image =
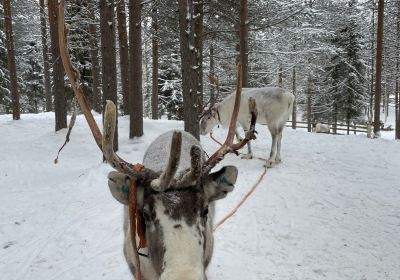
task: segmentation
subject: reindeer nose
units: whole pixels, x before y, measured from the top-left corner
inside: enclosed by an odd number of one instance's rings
[[[176,272],[172,274],[166,275],[165,274],[161,275],[160,280],[207,280],[206,276],[205,276],[204,272],[195,272],[188,270],[186,271],[181,272],[183,273],[176,273]]]

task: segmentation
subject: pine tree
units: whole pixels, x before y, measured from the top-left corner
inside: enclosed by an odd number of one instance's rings
[[[380,108],[381,96],[382,84],[381,86],[382,80],[382,59],[383,47],[384,13],[384,0],[379,0],[378,5],[378,14],[377,33],[376,56],[376,71],[375,80],[376,78],[375,87],[375,102],[374,125],[374,134],[379,136],[380,132]]]
[[[152,90],[151,103],[152,119],[158,119],[158,79],[159,71],[158,73],[159,57],[159,40],[158,35],[159,37],[158,30],[158,10],[156,5],[152,11],[152,33],[153,31],[152,38]]]
[[[142,29],[141,20],[141,0],[129,0],[129,45],[130,51],[129,56],[130,78],[130,82],[129,86],[130,90],[130,129],[129,136],[130,138],[143,136],[143,105],[142,82],[142,42],[141,27]]]
[[[41,52],[35,41],[31,41],[23,50],[22,56],[23,60],[19,62],[23,64],[21,68],[25,70],[21,73],[21,77],[24,82],[21,85],[21,104],[23,112],[38,113],[46,110],[46,97],[44,89],[43,73],[42,60],[40,62]]]
[[[4,20],[3,6],[0,2],[0,112],[10,113],[11,109],[11,93],[9,89],[9,84],[10,84],[7,66],[7,50],[5,46]]]
[[[116,70],[116,54],[115,50],[116,44],[115,39],[116,33],[114,19],[114,0],[100,0],[100,22],[101,44],[102,68],[102,79],[103,101],[103,109],[106,100],[110,100],[116,104],[117,104],[117,93]],[[118,125],[116,125],[114,137],[114,150],[118,150]],[[117,124],[119,119],[116,119]]]
[[[332,42],[337,48],[336,52],[331,59],[331,65],[326,67],[327,73],[327,79],[331,87],[328,91],[330,98],[325,101],[332,103],[332,107],[333,120],[340,119],[346,121],[349,134],[349,128],[351,121],[355,121],[359,117],[363,115],[368,102],[365,72],[366,67],[361,56],[363,39],[359,29],[359,25],[357,21],[357,14],[355,11],[355,1],[351,0],[348,7],[351,12],[350,16],[340,24]]]
[[[198,112],[200,104],[199,103],[198,82],[199,77],[197,72],[198,64],[197,59],[198,61],[197,50],[195,47],[195,39],[194,18],[193,1],[179,0],[179,22],[180,44],[182,75],[182,88],[184,107],[184,129],[195,137],[199,139],[199,135]]]
[[[46,111],[48,112],[52,110],[52,100],[51,89],[50,70],[50,66],[48,54],[48,44],[47,46],[48,37],[46,18],[46,13],[44,0],[39,0],[40,11],[41,31],[42,46],[43,66],[43,78],[44,88],[43,86],[46,103]]]
[[[15,58],[14,43],[14,37],[13,33],[12,24],[11,5],[10,0],[5,0],[3,8],[4,8],[5,30],[6,37],[5,40],[7,48],[8,71],[9,75],[12,104],[13,120],[20,120],[20,112],[19,95],[17,85],[17,78]]]
[[[126,21],[126,17],[125,0],[119,0],[117,3],[117,11],[118,33],[119,51],[121,83],[122,87],[123,105],[123,111],[125,115],[129,114],[129,64],[128,43],[127,28]]]
[[[52,89],[52,94],[54,97],[55,121],[55,130],[57,131],[67,127],[67,104],[64,86],[64,70],[61,59],[59,59],[60,53],[58,31],[58,0],[48,0],[48,11],[50,31],[51,41],[52,65],[53,84]]]

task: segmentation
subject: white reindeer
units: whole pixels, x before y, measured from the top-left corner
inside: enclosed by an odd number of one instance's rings
[[[313,129],[314,132],[319,133],[330,133],[330,126],[325,124],[317,123]]]
[[[277,163],[281,162],[281,147],[282,133],[292,109],[294,98],[293,94],[281,88],[275,87],[265,87],[263,88],[243,88],[243,92],[241,100],[238,118],[238,124],[243,128],[245,132],[249,130],[250,120],[250,114],[247,104],[250,97],[254,98],[256,103],[258,114],[257,119],[257,123],[267,125],[272,137],[270,156],[266,163],[267,167],[272,167]],[[219,124],[223,127],[228,127],[233,110],[235,95],[231,94],[219,103],[214,105],[210,110],[206,111],[200,120],[200,132],[203,136],[210,132],[215,126]],[[250,142],[248,144],[248,153],[245,158],[252,158],[252,152]],[[236,131],[236,136],[240,139],[239,135]]]

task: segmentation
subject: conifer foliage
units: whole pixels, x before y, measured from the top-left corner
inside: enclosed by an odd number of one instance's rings
[[[66,0],[66,21],[68,25],[69,50],[73,64],[80,71],[80,81],[92,108],[101,113],[105,98],[114,99],[121,115],[130,115],[129,137],[140,137],[144,132],[143,117],[184,120],[186,130],[199,137],[198,117],[204,106],[217,92],[208,79],[209,72],[219,80],[220,100],[235,88],[236,65],[239,60],[243,63],[244,84],[250,87],[279,86],[296,93],[296,106],[292,116],[299,120],[309,120],[309,131],[313,122],[326,122],[332,125],[346,124],[349,129],[354,123],[371,125],[373,116],[385,123],[397,108],[397,137],[400,137],[400,88],[399,83],[400,1],[378,1],[385,4],[382,10],[382,60],[377,62],[377,42],[378,2],[374,0],[294,0],[188,1],[90,0]],[[0,113],[13,113],[13,102],[17,97],[21,113],[54,110],[56,114],[56,130],[66,127],[66,113],[70,110],[73,95],[69,84],[64,82],[63,72],[57,59],[57,36],[54,10],[57,6],[57,0],[20,0],[1,2],[0,10]],[[16,88],[8,64],[11,59],[7,46],[5,7],[3,3],[10,4],[15,52]],[[375,81],[378,65],[382,65],[380,81]],[[382,125],[375,120],[374,125]]]

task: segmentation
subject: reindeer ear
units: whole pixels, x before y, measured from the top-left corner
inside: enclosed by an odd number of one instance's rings
[[[108,185],[110,189],[111,193],[116,200],[125,205],[128,205],[129,182],[129,178],[124,174],[120,172],[114,171],[113,171],[108,174]]]
[[[205,190],[206,197],[209,202],[224,198],[227,194],[233,190],[235,183],[237,179],[238,169],[234,166],[225,166],[220,170],[216,172],[209,175],[207,182],[204,187],[204,192]]]
[[[113,196],[116,200],[125,205],[128,205],[129,189],[129,177],[124,174],[120,172],[113,171],[108,174],[108,185]],[[142,186],[138,186],[137,189],[137,205],[138,209],[143,207],[144,195],[144,189]]]

